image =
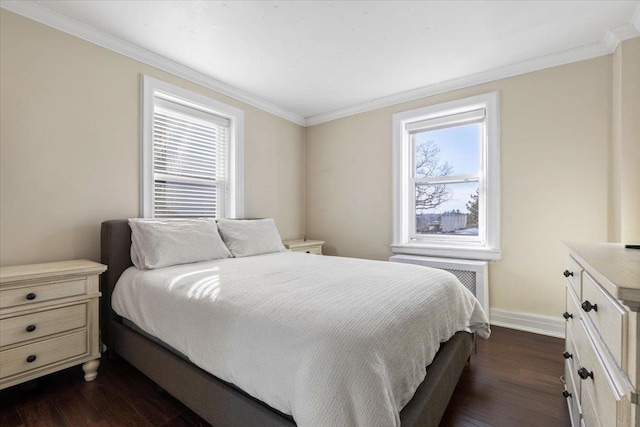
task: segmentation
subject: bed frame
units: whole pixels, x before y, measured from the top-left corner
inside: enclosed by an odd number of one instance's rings
[[[217,378],[157,343],[124,325],[121,318],[111,309],[111,294],[120,275],[133,264],[130,258],[131,231],[127,220],[112,220],[101,223],[101,261],[109,267],[101,277],[101,339],[110,351],[119,355],[208,422],[218,427],[241,427],[250,426],[279,427],[291,427],[296,425],[293,419],[245,393],[233,385]],[[459,332],[443,345],[427,371],[426,379],[418,388],[413,398],[400,413],[402,427],[438,426],[465,365],[472,352],[472,334]]]

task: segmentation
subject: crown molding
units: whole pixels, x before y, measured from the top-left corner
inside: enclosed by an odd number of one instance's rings
[[[640,32],[639,31],[634,24],[631,23],[626,25],[612,29],[608,30],[604,38],[602,43],[610,50],[610,54],[614,52],[620,42],[633,38],[640,36]]]
[[[7,10],[56,29],[120,54],[177,76],[242,102],[300,125],[305,126],[305,120],[302,116],[286,110],[270,102],[174,61],[133,44],[122,40],[29,1],[13,1],[1,0],[0,7]]]
[[[637,28],[640,24],[640,5],[634,16],[634,23],[608,30],[602,41],[595,43],[529,60],[482,72],[380,98],[307,118],[304,126],[310,126],[354,115],[452,91],[495,81],[544,69],[558,66],[606,55],[613,53],[621,41],[640,36],[640,32]]]
[[[638,4],[638,6],[636,9],[631,21],[631,24],[634,25],[635,29],[639,32],[640,32],[640,4]]]

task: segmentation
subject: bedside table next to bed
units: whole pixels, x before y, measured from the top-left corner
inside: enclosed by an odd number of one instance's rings
[[[100,359],[99,326],[99,275],[108,268],[102,264],[86,260],[67,261],[0,268],[0,390],[72,366],[82,364],[85,381],[96,379]]]
[[[309,240],[298,239],[294,240],[284,240],[283,243],[286,248],[294,252],[299,252],[320,255],[322,255],[322,245],[326,242],[318,240]]]

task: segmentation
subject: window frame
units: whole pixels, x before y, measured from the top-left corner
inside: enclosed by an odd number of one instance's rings
[[[140,164],[141,169],[140,212],[142,218],[154,218],[154,179],[153,156],[154,144],[153,140],[154,98],[159,94],[183,105],[207,112],[229,120],[229,170],[228,174],[229,184],[229,202],[223,217],[234,218],[241,218],[244,214],[244,184],[243,180],[244,162],[244,111],[240,109],[202,95],[145,75],[141,75],[141,155]]]
[[[499,260],[501,255],[500,248],[500,96],[498,91],[492,92],[397,113],[393,115],[393,241],[391,247],[394,253],[488,260]],[[481,109],[485,109],[484,130],[484,137],[481,148],[481,165],[478,178],[480,223],[478,237],[470,239],[461,236],[421,235],[416,240],[415,225],[415,155],[412,151],[415,145],[407,126],[421,121],[439,119]],[[461,176],[446,177],[445,182],[453,178],[458,180]]]

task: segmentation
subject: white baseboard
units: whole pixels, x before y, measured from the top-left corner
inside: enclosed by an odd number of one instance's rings
[[[499,326],[544,335],[561,338],[565,338],[565,321],[560,317],[544,316],[535,314],[509,311],[498,309],[490,309],[490,321],[491,325]]]

